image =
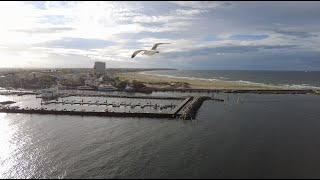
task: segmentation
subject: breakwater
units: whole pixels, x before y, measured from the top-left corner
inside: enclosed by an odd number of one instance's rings
[[[177,117],[170,113],[149,113],[133,112],[129,113],[123,112],[104,112],[84,111],[65,111],[59,110],[61,111],[51,110],[39,110],[31,109],[33,110],[19,109],[0,109],[0,112],[11,113],[16,113],[35,114],[44,114],[63,115],[70,115],[89,116],[98,116],[117,117],[129,117],[148,118],[175,118]]]
[[[4,102],[0,102],[1,105],[4,105],[16,103],[17,102],[11,101],[2,101]]]
[[[20,96],[25,95],[38,95],[42,93],[36,92],[21,91],[2,91],[4,92],[0,92],[0,95],[16,95]]]
[[[193,99],[193,97],[187,97],[186,99],[171,111],[171,114],[175,114],[174,115],[178,114],[179,111],[185,106],[186,106],[189,101]]]
[[[182,119],[186,120],[187,119],[195,119],[198,109],[201,107],[202,103],[206,100],[211,100],[222,101],[224,100],[217,99],[213,99],[209,97],[194,97],[190,102],[188,106],[182,110],[179,117]]]

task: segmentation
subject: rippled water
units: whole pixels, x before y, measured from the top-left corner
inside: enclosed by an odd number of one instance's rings
[[[197,120],[191,121],[159,119],[91,117],[48,115],[12,114],[0,113],[0,178],[7,178],[320,178],[320,174],[318,170],[320,159],[320,133],[319,110],[320,96],[307,95],[219,94],[220,98],[226,98],[226,102],[205,101],[198,113]]]

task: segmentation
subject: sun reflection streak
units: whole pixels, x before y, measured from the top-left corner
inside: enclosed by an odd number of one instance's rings
[[[7,114],[1,113],[0,114],[0,161],[1,164],[0,169],[0,176],[1,178],[5,178],[6,175],[5,175],[8,171],[10,169],[14,166],[14,160],[12,157],[13,152],[17,149],[17,147],[15,143],[11,143],[13,142],[12,140],[14,137],[15,132],[16,134],[16,129],[10,125],[10,122],[7,117],[6,119]]]

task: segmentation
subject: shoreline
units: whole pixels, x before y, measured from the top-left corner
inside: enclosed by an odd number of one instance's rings
[[[246,83],[233,81],[213,80],[199,78],[177,77],[163,75],[159,75],[149,74],[142,72],[137,73],[119,73],[118,76],[121,80],[130,80],[128,81],[136,80],[145,83],[146,86],[161,91],[167,89],[178,90],[180,89],[191,90],[237,90],[235,91],[242,90],[265,90],[269,91],[276,90],[302,91],[306,91],[310,90],[316,93],[320,90],[309,88],[298,88],[281,86],[273,85],[269,85],[257,83]],[[173,86],[176,84],[181,86]]]

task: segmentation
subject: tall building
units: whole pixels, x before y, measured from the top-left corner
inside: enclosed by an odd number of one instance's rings
[[[96,61],[94,65],[94,72],[97,74],[105,74],[106,70],[106,66],[105,62],[102,62]]]

